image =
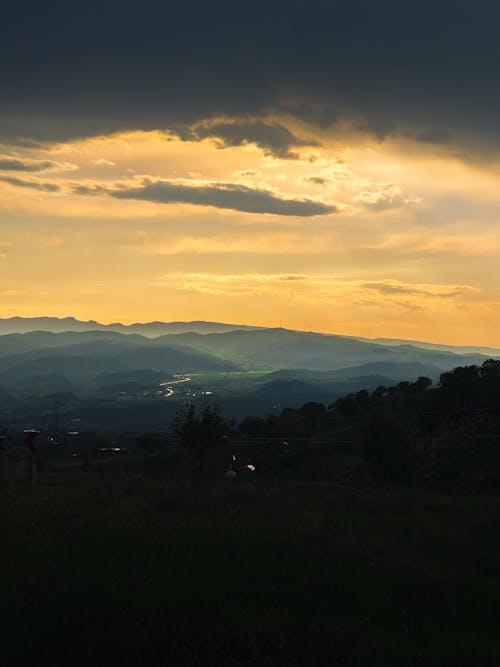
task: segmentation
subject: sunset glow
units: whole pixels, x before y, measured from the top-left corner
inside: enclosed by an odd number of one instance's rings
[[[246,104],[243,85],[231,96],[214,97],[216,89],[195,88],[200,101],[189,106],[187,93],[177,79],[170,84],[184,104],[183,111],[164,102],[147,106],[153,83],[144,82],[144,109],[135,120],[121,117],[123,108],[102,93],[103,76],[95,67],[88,89],[93,95],[79,113],[61,107],[59,116],[21,106],[25,90],[18,89],[19,113],[4,111],[0,148],[0,316],[54,315],[122,322],[203,319],[316,330],[372,337],[386,335],[452,343],[500,345],[500,280],[496,271],[499,252],[500,162],[488,123],[467,126],[461,121],[473,118],[466,102],[462,103],[463,118],[440,115],[421,101],[413,116],[404,105],[404,94],[379,109],[365,81],[364,99],[357,99],[341,78],[337,80],[346,100],[336,108],[325,79],[323,89],[314,77],[309,83],[297,64],[297,85],[290,85],[283,60],[276,71],[276,93],[258,109]],[[57,93],[46,92],[47,103],[56,105]],[[75,106],[83,90],[68,98]]]
[[[500,283],[493,277],[500,245],[495,213],[500,200],[497,164],[470,164],[439,148],[417,149],[409,142],[379,142],[358,137],[331,146],[324,136],[292,158],[266,154],[264,148],[251,144],[223,148],[213,139],[183,141],[160,132],[135,132],[12,151],[2,170],[0,195],[3,226],[1,248],[3,316],[47,314],[128,322],[155,319],[211,319],[296,328],[369,336],[387,335],[459,343],[500,344],[495,331],[500,312]],[[173,186],[163,202],[149,196],[146,184],[160,182]],[[227,191],[219,190],[219,199],[204,201],[206,190],[217,184],[235,188],[236,198],[224,200]],[[241,187],[262,212],[236,210]],[[275,204],[288,201],[291,211],[273,213]],[[326,212],[308,214],[307,205],[323,205]],[[174,201],[178,197],[189,200],[193,191],[200,203]]]

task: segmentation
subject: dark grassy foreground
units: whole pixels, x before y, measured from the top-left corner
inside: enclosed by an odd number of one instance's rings
[[[41,474],[37,488],[13,476],[1,482],[1,578],[0,615],[2,664],[55,666],[160,665],[345,665],[376,667],[427,665],[457,666],[499,665],[500,555],[500,498],[446,497],[411,491],[382,490],[361,492],[335,487],[263,481],[237,487],[212,482],[201,489],[173,482],[159,469],[132,460],[102,462],[92,474],[74,470]]]

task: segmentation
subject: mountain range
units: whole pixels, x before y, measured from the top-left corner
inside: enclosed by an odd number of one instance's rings
[[[19,421],[26,420],[42,399],[63,395],[79,415],[86,404],[88,415],[101,414],[101,423],[113,423],[118,429],[134,423],[134,414],[148,414],[140,422],[140,428],[155,428],[176,403],[194,398],[221,402],[237,417],[254,412],[264,414],[311,400],[330,402],[340,395],[363,388],[373,389],[379,384],[389,385],[401,380],[413,380],[424,374],[436,382],[442,372],[462,365],[481,364],[486,358],[500,356],[500,351],[492,348],[457,347],[389,339],[364,339],[347,336],[209,322],[158,322],[128,325],[82,322],[73,318],[11,318],[0,321],[0,427],[17,411]],[[171,383],[173,387],[165,393],[162,383]],[[173,376],[184,378],[181,385]]]
[[[0,336],[13,333],[26,333],[38,331],[42,331],[55,333],[108,331],[126,334],[138,334],[150,338],[154,338],[169,334],[197,333],[202,335],[209,334],[224,333],[234,331],[265,331],[267,327],[204,321],[184,321],[136,323],[128,324],[117,323],[103,324],[93,320],[83,321],[70,317],[63,318],[47,317],[24,318],[16,316],[9,318],[0,318]],[[438,351],[447,351],[459,354],[480,354],[492,357],[500,356],[500,348],[495,348],[484,346],[460,346],[401,339],[381,338],[371,338],[352,336],[337,336],[335,337],[393,347],[404,345]],[[320,334],[324,336],[336,336],[333,334]]]

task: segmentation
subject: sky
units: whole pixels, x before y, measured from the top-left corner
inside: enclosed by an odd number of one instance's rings
[[[52,2],[11,3],[3,10],[0,46],[0,317],[49,315],[111,322],[213,320],[374,337],[393,337],[457,344],[500,345],[500,48],[497,32],[500,10],[494,2],[364,0],[217,2]]]

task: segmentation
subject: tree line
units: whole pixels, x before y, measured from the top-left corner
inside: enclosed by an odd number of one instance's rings
[[[199,415],[191,404],[178,414],[174,427],[178,440],[193,451],[198,461],[198,473],[201,480],[208,453],[229,437],[244,437],[260,442],[283,439],[337,443],[343,440],[351,441],[354,452],[370,469],[373,476],[386,481],[408,482],[422,480],[445,485],[459,479],[464,486],[486,479],[488,483],[500,483],[500,360],[488,359],[481,365],[460,366],[441,374],[438,384],[434,386],[430,378],[422,376],[413,381],[402,381],[390,386],[379,385],[372,393],[365,389],[345,395],[328,405],[309,401],[299,408],[283,408],[279,414],[265,417],[248,416],[238,426],[223,417],[217,408],[208,405]]]

